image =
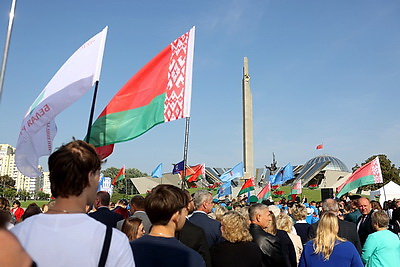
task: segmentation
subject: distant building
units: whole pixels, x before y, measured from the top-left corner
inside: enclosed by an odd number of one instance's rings
[[[31,193],[31,196],[41,189],[40,184],[43,183],[43,175],[39,177],[33,178],[28,177],[19,172],[16,165],[15,160],[15,148],[8,144],[0,144],[0,176],[9,175],[15,182],[15,188],[19,191],[25,190]],[[41,169],[40,165],[39,167],[40,171]]]

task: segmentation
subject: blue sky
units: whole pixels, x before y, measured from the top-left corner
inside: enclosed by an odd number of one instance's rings
[[[27,109],[56,72],[77,48],[107,25],[109,29],[106,44],[95,116],[96,117],[116,92],[147,62],[170,43],[195,25],[196,33],[188,161],[192,165],[205,162],[207,166],[231,167],[242,160],[242,117],[241,86],[243,57],[248,56],[253,98],[254,151],[256,168],[270,163],[274,151],[279,165],[300,164],[317,155],[328,154],[340,158],[349,168],[364,161],[373,154],[384,153],[398,166],[400,165],[400,121],[399,117],[400,53],[400,1],[349,1],[268,1],[264,0],[234,1],[195,1],[77,0],[61,1],[37,0],[33,1],[18,1],[0,109],[1,123],[0,142],[15,146],[23,117]],[[171,163],[180,161],[183,156],[185,121],[179,120],[157,126],[139,138],[118,145],[104,167],[134,167],[149,173],[160,163],[164,163],[164,172],[170,171]],[[72,136],[83,138],[86,132],[92,95],[90,91],[56,118],[58,132],[54,142],[55,147],[71,140]],[[0,48],[3,52],[11,0],[0,5]],[[323,142],[324,150],[315,150],[315,146]],[[42,158],[41,163],[46,166],[46,158]]]

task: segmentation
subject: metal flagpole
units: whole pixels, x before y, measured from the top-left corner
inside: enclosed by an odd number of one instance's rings
[[[185,182],[186,173],[187,157],[188,146],[189,128],[190,117],[186,117],[185,137],[184,150],[184,166],[183,175],[181,183],[181,188],[184,189],[185,189],[186,180]]]
[[[3,57],[1,70],[0,73],[0,101],[1,101],[3,85],[4,81],[5,70],[7,61],[9,46],[10,41],[11,37],[12,30],[14,17],[15,13],[16,4],[16,0],[13,0],[12,2],[11,9],[9,17],[8,31],[7,32],[5,44]]]
[[[89,120],[87,133],[86,138],[86,142],[89,143],[90,139],[91,129],[93,121],[94,112],[96,100],[98,89],[98,87],[99,81],[96,81],[95,86],[92,102],[91,110]]]

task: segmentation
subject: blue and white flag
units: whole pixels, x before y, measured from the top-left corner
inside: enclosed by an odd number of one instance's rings
[[[218,198],[228,195],[231,195],[232,194],[232,190],[231,183],[230,181],[228,182],[223,184],[219,187],[218,192]]]
[[[153,171],[151,175],[154,178],[158,178],[162,177],[162,166],[163,166],[161,162]]]
[[[219,178],[222,182],[226,183],[236,178],[239,178],[244,176],[244,171],[243,162],[240,162],[232,168],[221,175]]]
[[[273,185],[282,184],[287,181],[294,178],[293,168],[291,164],[289,162],[285,167],[280,169],[275,175],[270,175],[269,179],[272,186]]]

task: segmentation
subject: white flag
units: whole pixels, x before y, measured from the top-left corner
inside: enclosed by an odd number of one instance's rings
[[[93,37],[80,47],[64,64],[58,71],[43,90],[28,110],[23,120],[17,144],[15,156],[15,160],[18,170],[27,177],[36,177],[41,175],[38,169],[39,157],[46,155],[50,155],[52,151],[52,143],[57,131],[56,125],[54,120],[56,116],[78,99],[92,87],[99,80],[106,38],[108,27],[105,27],[102,31]]]

